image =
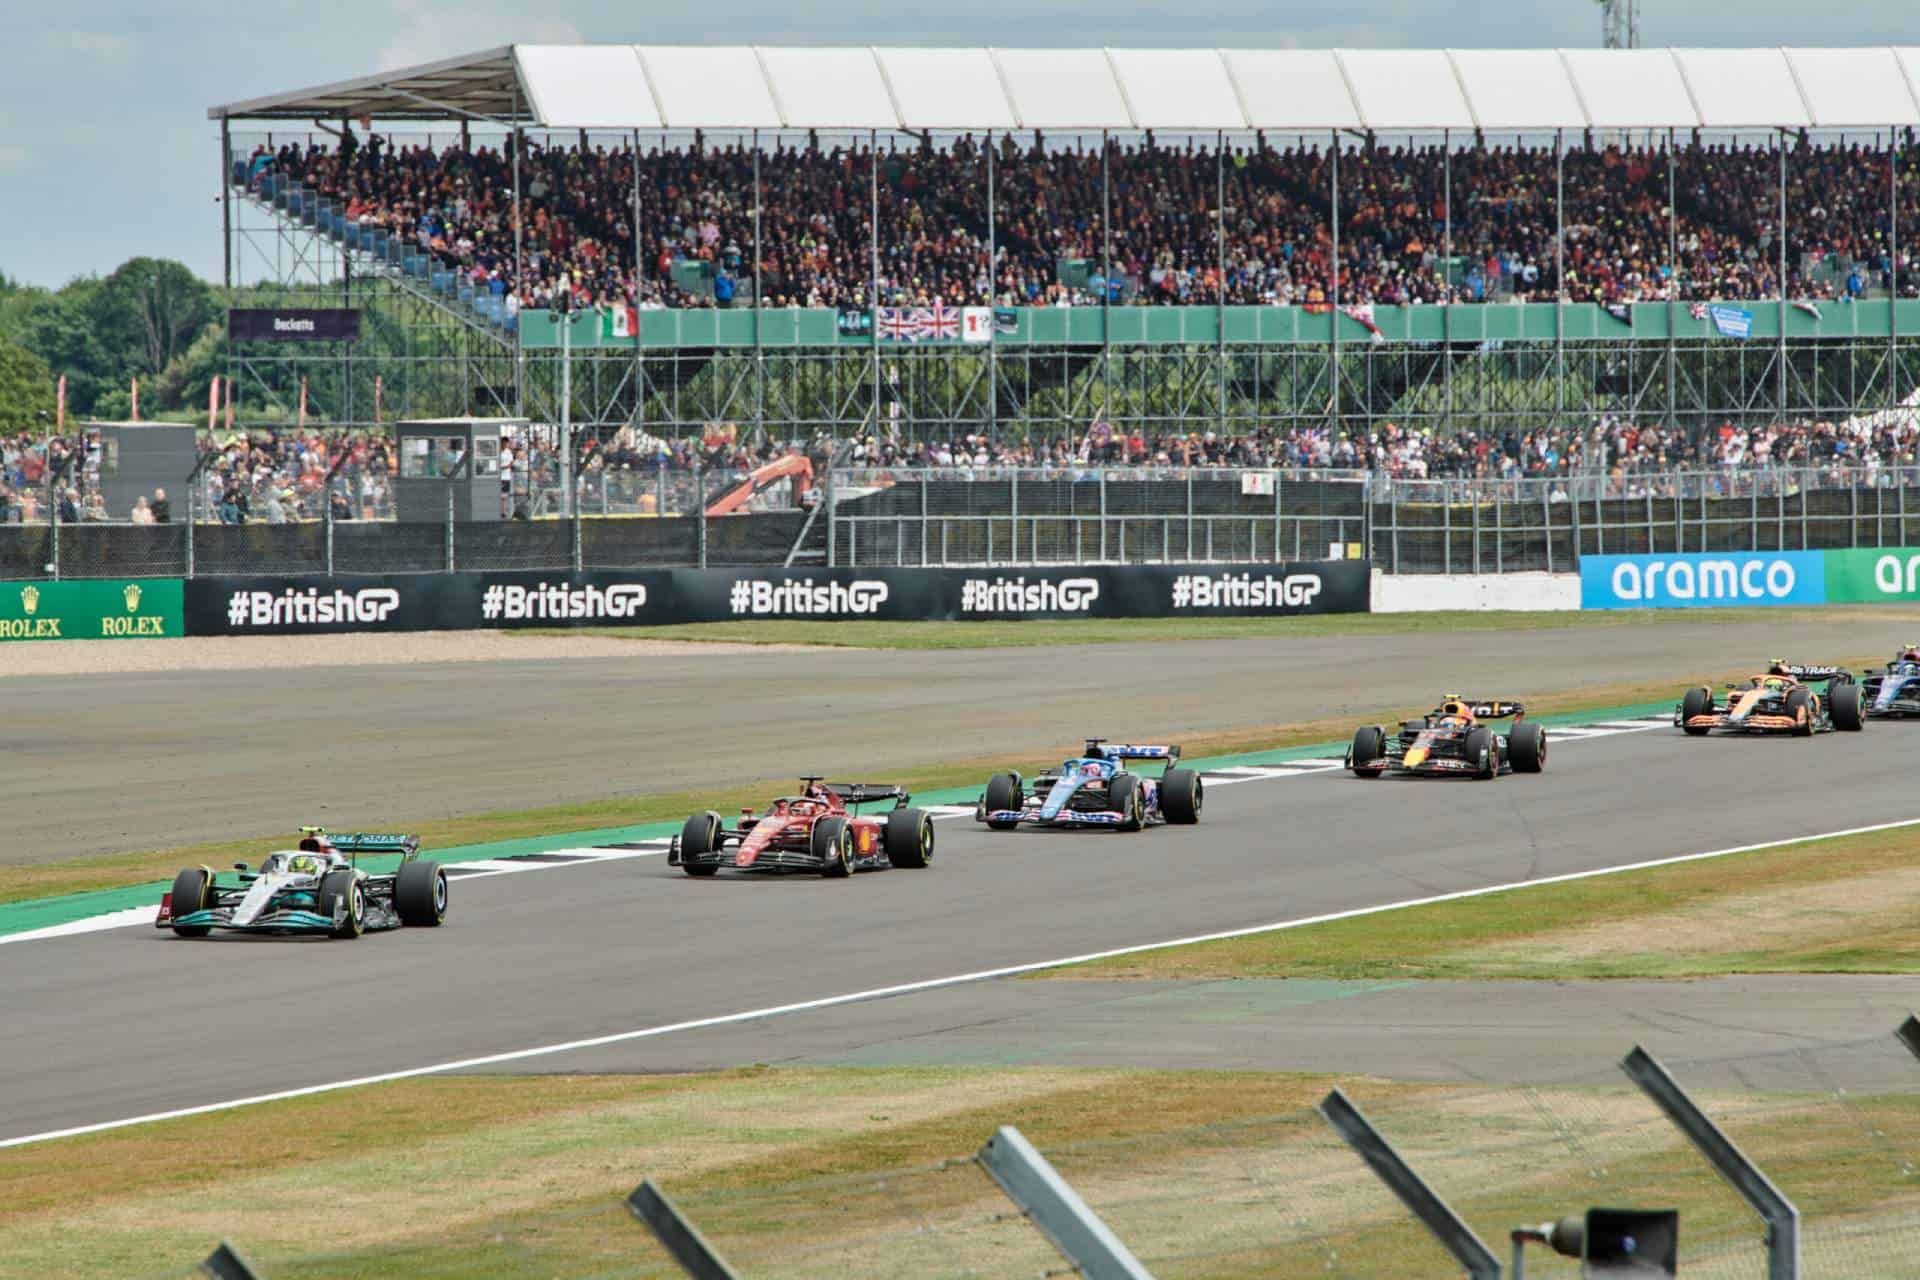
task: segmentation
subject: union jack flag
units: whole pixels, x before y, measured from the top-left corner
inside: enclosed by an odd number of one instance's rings
[[[881,341],[914,343],[929,341],[957,341],[961,338],[961,310],[937,300],[929,306],[906,308],[881,307],[877,309],[876,333]]]

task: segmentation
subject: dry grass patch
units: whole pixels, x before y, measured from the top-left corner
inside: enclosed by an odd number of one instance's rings
[[[1698,977],[1740,973],[1908,973],[1920,971],[1920,940],[1909,927],[1920,907],[1920,825],[1526,889],[1249,937],[1166,949],[1048,971],[1041,978],[1210,978],[1239,977],[1528,979]]]

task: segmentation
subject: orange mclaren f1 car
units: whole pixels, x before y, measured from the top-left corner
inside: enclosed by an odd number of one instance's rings
[[[1774,659],[1763,672],[1742,683],[1727,683],[1723,700],[1707,685],[1688,689],[1674,712],[1674,723],[1691,737],[1712,734],[1790,734],[1804,737],[1835,730],[1860,731],[1864,724],[1861,690],[1850,673],[1838,667],[1804,665]]]

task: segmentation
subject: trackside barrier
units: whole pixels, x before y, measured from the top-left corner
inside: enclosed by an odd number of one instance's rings
[[[199,1264],[198,1269],[211,1280],[260,1280],[259,1276],[230,1243],[222,1241],[218,1247]]]
[[[1025,1137],[1014,1126],[1002,1126],[977,1154],[977,1158],[1008,1198],[1014,1202],[1086,1280],[1151,1280],[1151,1274]]]
[[[183,585],[180,579],[129,578],[74,581],[0,582],[0,643],[30,640],[154,638],[183,636]]]
[[[1896,1037],[1916,1058],[1920,1058],[1920,1018],[1910,1015],[1895,1032]]]
[[[1423,574],[1395,575],[1376,569],[1373,573],[1371,604],[1374,613],[1400,613],[1450,611],[1573,611],[1582,608],[1580,575],[1528,572],[1468,575]]]
[[[1805,551],[1583,556],[1580,562],[1580,607],[1584,609],[1693,608],[1908,602],[1920,601],[1920,547],[1883,547]]]
[[[1639,1045],[1621,1063],[1622,1070],[1655,1104],[1726,1181],[1759,1214],[1767,1226],[1768,1280],[1796,1280],[1800,1273],[1800,1213],[1794,1205],[1681,1088],[1668,1071]]]
[[[736,1273],[664,1193],[649,1180],[644,1180],[624,1201],[633,1215],[645,1225],[686,1274],[694,1280],[737,1280]]]

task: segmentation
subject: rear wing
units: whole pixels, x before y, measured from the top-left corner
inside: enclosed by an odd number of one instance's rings
[[[322,836],[340,852],[352,855],[363,853],[399,853],[410,859],[417,854],[420,841],[418,836],[398,833],[329,833],[319,827],[301,827],[302,836]]]
[[[1475,719],[1499,719],[1523,717],[1525,713],[1524,705],[1520,702],[1511,700],[1468,698],[1456,695],[1448,695],[1443,700],[1443,705],[1430,714],[1445,714],[1445,702],[1458,702],[1464,704]]]
[[[1088,739],[1086,755],[1113,760],[1164,760],[1170,767],[1181,758],[1181,747],[1177,745],[1120,744],[1108,743],[1098,739]]]
[[[1804,683],[1831,681],[1852,681],[1852,675],[1840,666],[1800,664],[1776,659],[1769,662],[1768,674],[1792,677]]]
[[[897,807],[905,807],[910,801],[910,793],[904,788],[894,784],[851,782],[824,782],[824,788],[850,806],[894,800]]]

